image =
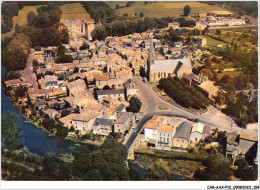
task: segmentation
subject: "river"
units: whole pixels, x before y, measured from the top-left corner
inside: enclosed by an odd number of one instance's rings
[[[24,145],[30,152],[35,153],[41,156],[48,154],[70,153],[72,153],[74,149],[78,146],[78,144],[60,137],[54,136],[50,136],[50,134],[43,130],[27,122],[25,118],[23,118],[21,114],[18,112],[16,110],[12,104],[9,98],[4,92],[4,88],[2,82],[1,85],[1,115],[2,117],[4,113],[9,112],[14,112],[19,116],[20,122],[21,123],[20,128],[24,142]],[[6,71],[6,70],[2,65],[1,67],[1,75],[3,79],[3,77]],[[93,148],[92,145],[89,145],[89,148]]]

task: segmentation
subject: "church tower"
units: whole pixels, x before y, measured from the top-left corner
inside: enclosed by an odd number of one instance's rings
[[[153,39],[151,39],[150,43],[149,56],[147,62],[147,71],[146,76],[147,74],[147,78],[150,82],[150,70],[151,64],[154,64],[154,50]]]

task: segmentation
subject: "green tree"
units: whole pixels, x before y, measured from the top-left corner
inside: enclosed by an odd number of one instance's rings
[[[238,166],[238,168],[234,173],[234,175],[242,180],[250,181],[251,180],[257,180],[258,174],[258,169],[257,165],[249,166],[248,162],[243,158],[238,158],[235,163],[236,166]]]
[[[72,112],[68,110],[62,110],[61,113],[61,117],[64,117],[70,114]]]
[[[169,180],[170,174],[170,169],[168,165],[168,162],[163,160],[163,159],[159,158],[161,159],[159,159],[153,163],[151,167],[152,173],[153,178],[165,180]]]
[[[217,29],[216,32],[217,35],[221,35],[221,30],[219,29]]]
[[[33,26],[34,25],[35,17],[36,17],[34,12],[32,11],[30,11],[27,15],[27,25],[29,26]]]
[[[99,40],[105,40],[106,36],[107,38],[107,33],[105,27],[101,26],[96,27],[92,32],[91,35],[94,41],[96,39]]]
[[[87,44],[85,40],[82,45],[81,47],[80,45],[80,50],[85,50],[89,48],[88,44]]]
[[[19,130],[20,122],[19,117],[14,113],[8,112],[4,114],[1,120],[1,148],[5,148],[9,149],[13,151],[14,150],[21,149],[19,148],[23,147],[23,142],[21,134]]]
[[[191,7],[188,5],[187,4],[184,8],[183,13],[184,11],[184,16],[189,16],[191,12]]]
[[[140,111],[142,104],[140,100],[141,99],[139,99],[136,97],[131,97],[129,101],[129,106],[125,109],[127,109],[127,111],[135,113],[138,113]]]
[[[223,181],[230,180],[230,178],[232,174],[231,165],[231,161],[222,154],[218,153],[214,154],[210,154],[208,158],[205,162],[206,169],[204,170],[199,169],[194,175],[194,177],[199,179],[202,180],[212,180]]]
[[[141,10],[139,16],[142,17],[144,16],[144,14]]]
[[[21,86],[20,86],[16,88],[15,91],[15,97],[16,99],[22,97],[24,97],[27,91],[27,89]]]
[[[16,33],[20,32],[21,28],[21,26],[20,25],[16,23],[15,28],[15,33]]]
[[[127,0],[126,7],[130,7],[134,2],[132,1],[128,1]]]
[[[57,129],[57,131],[55,135],[58,136],[62,137],[66,137],[68,135],[69,129],[66,127],[62,126],[58,126]]]

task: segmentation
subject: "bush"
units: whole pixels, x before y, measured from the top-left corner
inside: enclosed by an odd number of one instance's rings
[[[57,131],[55,135],[61,137],[66,137],[68,135],[69,129],[67,127],[59,126],[57,127]]]

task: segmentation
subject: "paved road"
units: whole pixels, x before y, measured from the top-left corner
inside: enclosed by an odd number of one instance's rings
[[[211,126],[230,131],[230,130],[235,131],[241,132],[243,130],[239,127],[235,126],[234,122],[233,121],[233,126],[231,130],[231,120],[229,125],[225,124],[212,120],[209,118],[205,118],[201,116],[187,111],[173,105],[165,101],[159,97],[157,95],[153,90],[150,84],[145,83],[140,79],[137,78],[139,77],[134,77],[134,80],[137,84],[138,88],[143,100],[143,104],[145,107],[145,109],[143,113],[143,117],[140,120],[135,130],[137,132],[133,132],[131,136],[126,143],[128,149],[130,153],[133,148],[133,145],[135,140],[138,135],[143,129],[144,124],[150,119],[151,119],[153,115],[160,115],[173,116],[185,118],[194,118],[192,119],[198,118],[200,122],[202,122]],[[169,108],[167,111],[162,111],[157,109],[159,105],[163,105]],[[243,131],[250,134],[258,135],[259,134],[255,131],[244,130]]]

